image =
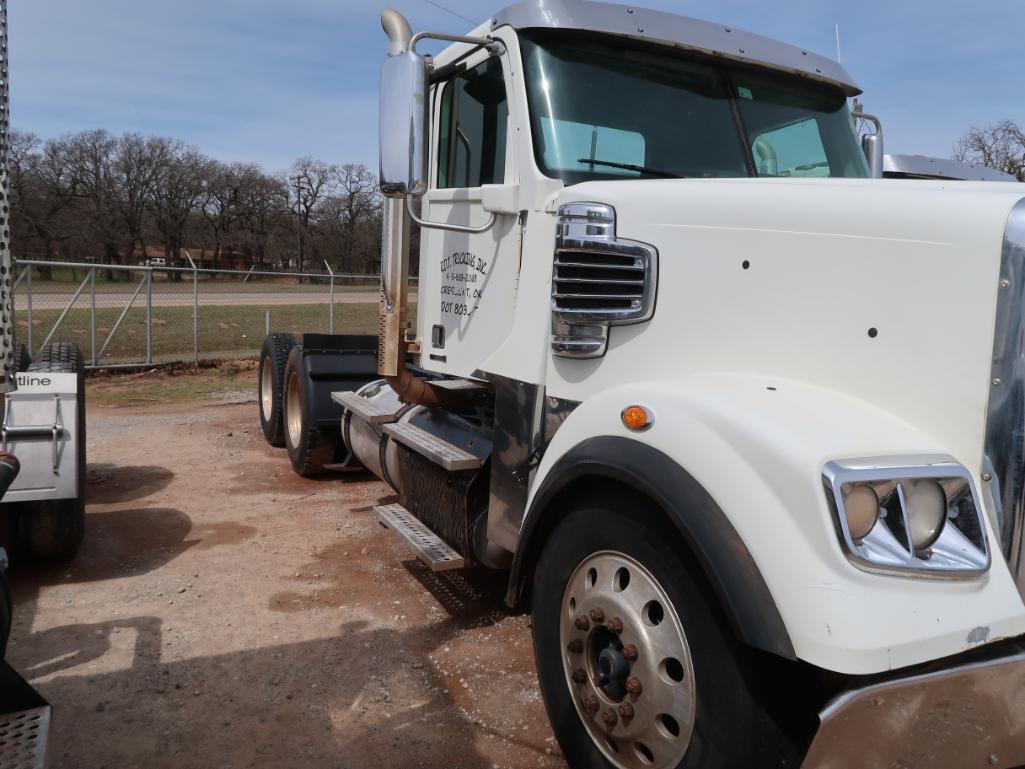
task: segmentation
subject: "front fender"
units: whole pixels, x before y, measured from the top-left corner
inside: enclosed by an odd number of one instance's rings
[[[742,590],[745,582],[758,592],[744,563],[749,556],[785,629],[795,656],[821,668],[847,674],[871,674],[956,654],[982,641],[1025,634],[1025,608],[999,552],[988,574],[974,580],[946,581],[867,574],[848,562],[839,546],[822,481],[822,466],[830,459],[892,455],[952,453],[949,448],[872,405],[834,391],[793,381],[766,381],[754,376],[703,375],[672,382],[633,383],[604,391],[582,403],[558,430],[536,472],[522,532],[525,539],[536,526],[536,516],[546,515],[543,490],[558,482],[560,462],[585,442],[601,436],[639,441],[668,458],[679,471],[659,473],[659,493],[668,499],[671,487],[693,481],[725,516],[744,549],[737,552],[737,574],[724,576],[727,605],[746,602],[731,591]],[[622,408],[634,402],[648,407],[656,416],[652,427],[643,433],[630,432],[619,421]],[[702,515],[700,509],[668,509],[675,517]],[[976,475],[978,458],[955,457]],[[704,540],[691,549],[699,554],[710,546]],[[621,460],[609,455],[605,466],[615,467]],[[990,542],[997,541],[988,522]]]

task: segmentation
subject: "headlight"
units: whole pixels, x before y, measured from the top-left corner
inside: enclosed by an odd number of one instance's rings
[[[844,511],[851,537],[856,541],[861,541],[869,534],[876,524],[879,518],[880,508],[880,500],[875,490],[868,484],[859,484],[852,487],[844,498]]]
[[[834,461],[824,467],[823,478],[839,538],[847,557],[856,565],[867,570],[895,573],[915,572],[937,577],[968,577],[983,573],[989,568],[990,560],[982,507],[971,476],[965,468],[948,457],[916,457],[912,459],[895,458]]]
[[[910,539],[916,551],[923,551],[935,543],[942,531],[947,515],[947,501],[942,486],[935,480],[920,480],[907,483],[904,487],[905,504],[910,530]]]

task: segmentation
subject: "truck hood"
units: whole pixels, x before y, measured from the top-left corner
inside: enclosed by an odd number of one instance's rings
[[[588,182],[563,189],[556,203],[593,202],[612,204],[617,214],[617,236],[652,244],[659,252],[658,294],[654,318],[643,324],[612,328],[608,353],[580,383],[597,391],[630,378],[667,379],[703,373],[732,373],[763,376],[767,385],[793,379],[838,391],[888,413],[925,436],[922,449],[943,449],[977,473],[982,462],[1002,240],[1009,212],[1025,195],[1025,184],[924,181],[721,179]],[[863,448],[888,453],[883,445]]]

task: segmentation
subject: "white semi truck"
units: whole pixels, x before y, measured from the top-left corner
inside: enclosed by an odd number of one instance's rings
[[[390,484],[399,497],[377,513],[430,567],[508,569],[508,603],[531,611],[540,686],[558,740],[571,767],[883,769],[1025,766],[1025,608],[1025,184],[884,180],[881,130],[859,144],[848,103],[861,89],[836,61],[756,35],[667,13],[581,0],[527,0],[492,15],[466,36],[415,33],[397,11],[382,14],[389,45],[381,85],[381,186],[386,198],[377,374],[336,389],[334,424],[312,419],[311,395],[329,379],[304,361],[304,343],[271,339],[261,364],[261,416],[269,438],[284,440],[299,470],[364,465]],[[409,258],[420,259],[415,321],[408,301]],[[452,42],[434,58],[416,51],[428,39]],[[422,227],[419,255],[407,253],[412,221]],[[323,355],[325,341],[314,338],[310,356]],[[310,465],[309,436],[321,459]]]

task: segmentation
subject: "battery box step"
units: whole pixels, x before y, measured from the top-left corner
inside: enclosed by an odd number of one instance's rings
[[[331,392],[331,400],[352,412],[361,419],[370,424],[387,424],[394,423],[401,414],[401,410],[393,412],[381,408],[375,403],[368,399],[363,397],[352,391]]]
[[[440,389],[451,392],[456,392],[469,394],[482,393],[489,393],[493,390],[490,382],[478,380],[462,378],[454,378],[452,379],[438,379],[429,381],[428,385],[436,389]]]
[[[395,441],[418,453],[449,471],[477,469],[483,464],[483,460],[456,446],[414,425],[408,423],[386,424],[383,431]]]
[[[465,559],[434,533],[422,522],[416,518],[400,504],[389,504],[375,507],[379,522],[399,536],[432,571],[444,571],[465,568]]]

